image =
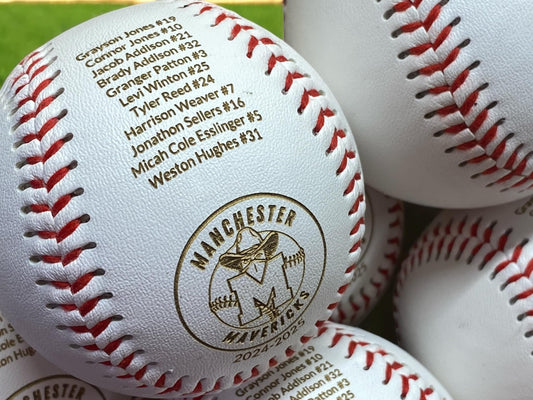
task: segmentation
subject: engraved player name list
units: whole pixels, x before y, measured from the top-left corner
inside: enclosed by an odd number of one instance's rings
[[[335,360],[330,360],[318,349],[311,345],[304,348],[285,361],[281,363],[250,383],[244,384],[234,391],[230,391],[231,395],[235,395],[237,399],[274,400],[350,400],[356,397],[351,389],[352,384],[346,371],[336,366]],[[228,400],[230,397],[220,396],[219,400]]]
[[[26,343],[20,335],[16,332],[11,324],[5,320],[5,318],[0,313],[0,370],[16,363],[23,359],[33,357],[36,353],[34,349]]]
[[[51,364],[41,356],[19,335],[11,324],[0,314],[0,399],[5,400],[121,400],[129,400],[130,397],[102,390],[65,373]]]
[[[262,117],[260,110],[254,109],[247,104],[235,82],[226,82],[219,78],[210,63],[210,54],[201,41],[174,16],[169,16],[141,26],[133,27],[75,56],[75,60],[85,67],[99,89],[109,98],[117,102],[126,112],[131,114],[132,125],[122,127],[122,139],[131,160],[130,173],[134,179],[144,179],[152,188],[157,189],[193,169],[243,146],[257,143],[264,138],[261,128]]]

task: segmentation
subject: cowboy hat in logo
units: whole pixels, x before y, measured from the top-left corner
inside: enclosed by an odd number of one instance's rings
[[[211,298],[210,309],[226,324],[237,327],[252,326],[259,326],[266,322],[273,321],[280,317],[284,308],[289,305],[298,292],[305,270],[305,252],[292,238],[283,233],[275,231],[258,232],[248,226],[238,232],[236,241],[232,247],[220,257],[213,276],[213,281],[211,285]]]
[[[276,337],[295,335],[298,328],[305,326],[305,312],[321,285],[326,264],[326,248],[324,236],[319,223],[309,209],[294,199],[279,194],[261,193],[240,197],[223,206],[206,219],[190,238],[181,255],[176,273],[175,286],[176,308],[185,328],[198,341],[211,348],[238,351],[274,342],[281,343]],[[187,295],[191,282],[205,301],[192,303]]]

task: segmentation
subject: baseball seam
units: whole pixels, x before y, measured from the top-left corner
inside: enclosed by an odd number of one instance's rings
[[[105,275],[105,269],[88,266],[80,269],[74,279],[66,272],[58,274],[56,266],[61,270],[68,271],[68,267],[72,268],[85,252],[97,248],[96,242],[86,241],[79,245],[73,237],[80,238],[79,230],[91,220],[89,214],[82,214],[74,218],[69,217],[76,212],[71,205],[74,200],[85,193],[81,186],[71,191],[62,191],[61,185],[78,166],[76,161],[61,161],[61,151],[74,137],[73,133],[61,134],[61,122],[68,113],[68,109],[51,110],[51,116],[46,113],[56,105],[56,101],[66,90],[62,87],[55,89],[62,71],[53,68],[57,57],[52,57],[54,49],[46,46],[37,50],[22,60],[17,67],[22,71],[13,77],[9,90],[11,94],[8,104],[15,106],[10,115],[17,120],[10,130],[17,140],[13,145],[21,160],[15,166],[23,177],[18,189],[23,195],[26,204],[21,208],[21,212],[26,218],[28,228],[24,234],[25,239],[42,241],[46,244],[40,248],[35,247],[29,259],[30,265],[43,264],[49,266],[50,271],[43,271],[42,278],[35,281],[37,285],[63,292],[56,298],[65,298],[65,292],[70,292],[71,303],[50,302],[45,306],[50,310],[61,310],[69,315],[77,310],[82,319],[94,310],[102,300],[108,300],[114,296],[109,291],[92,298],[86,298],[83,293],[85,288],[96,278]],[[57,325],[58,330],[69,330],[78,334],[90,334],[95,338],[107,329],[111,323],[122,320],[122,316],[112,314],[106,318],[79,325]],[[102,350],[111,354],[126,337],[122,337]],[[82,346],[90,351],[94,346]],[[71,348],[83,347],[72,343]],[[33,191],[33,196],[27,193]]]
[[[463,121],[432,134],[436,138],[450,138],[467,132],[468,140],[445,149],[445,154],[457,151],[472,152],[475,148],[480,154],[463,161],[457,166],[479,165],[482,169],[471,176],[472,180],[482,176],[493,177],[487,187],[499,184],[501,192],[513,189],[524,191],[533,187],[532,179],[533,175],[528,164],[533,152],[525,153],[523,144],[513,145],[510,141],[516,134],[503,132],[505,118],[500,118],[494,123],[490,122],[491,115],[498,106],[498,100],[490,101],[480,112],[474,111],[481,92],[489,88],[490,82],[484,83],[467,95],[461,105],[455,93],[468,81],[471,72],[480,65],[482,61],[476,60],[454,78],[453,82],[440,86],[434,86],[417,94],[417,99],[449,93],[453,99],[452,103],[425,114],[424,119],[443,118],[456,114]],[[420,7],[427,0],[405,0],[397,2],[382,15],[386,21],[392,20],[398,15],[414,10],[417,18],[395,30],[391,33],[393,38],[413,34],[421,29],[426,30],[429,41],[401,51],[397,56],[401,61],[424,55],[427,51],[433,51],[436,55],[438,50],[461,22],[460,15],[454,19],[431,40],[429,31],[441,17],[441,10],[448,4],[449,0],[441,0],[432,7],[424,18],[421,14]],[[448,53],[440,57],[438,64],[426,65],[408,74],[406,79],[413,80],[421,76],[430,77],[437,73],[442,73],[457,61],[462,50],[471,44],[471,39],[466,38]],[[467,122],[468,117],[472,117],[472,123]],[[375,0],[379,3],[383,0]]]
[[[332,335],[329,348],[340,347],[345,348],[346,352],[345,358],[358,362],[365,361],[361,368],[365,371],[375,370],[379,361],[384,362],[382,385],[389,385],[393,379],[399,379],[401,383],[401,392],[398,393],[398,397],[403,400],[411,393],[415,390],[419,390],[419,400],[428,400],[428,396],[438,395],[432,386],[427,386],[425,382],[416,374],[409,371],[409,366],[397,360],[394,354],[387,351],[379,344],[369,341],[359,339],[356,334],[335,325],[328,321],[319,328],[316,340],[324,335]],[[214,398],[208,394],[205,395],[196,397],[190,400],[206,400]],[[343,349],[339,349],[339,354],[342,350]]]
[[[12,111],[12,115],[29,103],[35,105],[19,117],[16,125],[11,128],[14,134],[22,124],[32,124],[30,133],[26,133],[13,145],[17,150],[27,143],[39,142],[37,153],[24,156],[16,165],[17,170],[34,166],[31,179],[22,182],[19,186],[19,191],[24,192],[32,189],[45,191],[47,196],[35,196],[43,201],[25,204],[20,211],[30,219],[33,215],[49,213],[53,222],[51,229],[46,230],[41,227],[33,230],[28,230],[23,234],[27,238],[37,237],[45,241],[55,240],[55,252],[43,254],[34,253],[29,259],[30,263],[61,264],[63,268],[76,261],[86,251],[96,248],[96,242],[87,242],[80,246],[72,247],[67,251],[60,249],[61,243],[76,232],[82,224],[89,222],[91,216],[83,214],[64,223],[55,218],[77,197],[83,195],[84,189],[80,187],[72,191],[53,196],[49,193],[78,166],[75,160],[59,168],[46,171],[47,163],[75,136],[71,133],[45,144],[45,139],[51,136],[55,128],[68,113],[65,108],[51,117],[45,117],[44,123],[36,122],[38,117],[64,93],[64,88],[60,88],[51,95],[45,93],[60,75],[62,71],[52,69],[56,58],[49,58],[54,49],[43,48],[32,53],[18,64],[23,71],[14,78],[11,87],[14,95],[19,93],[27,95],[17,102]],[[70,282],[45,278],[35,281],[39,285],[50,285],[60,290],[68,289],[74,294],[82,290],[94,277],[103,275],[105,271],[101,269],[95,269],[78,277],[76,281]],[[89,300],[79,307],[72,304],[46,304],[49,309],[60,307],[67,311],[79,309],[83,316],[90,312],[100,300],[110,298],[111,294],[107,293]],[[38,83],[35,88],[29,88],[34,81]]]
[[[477,268],[481,273],[497,257],[501,258],[492,268],[490,275],[490,281],[495,283],[501,292],[509,292],[509,306],[533,296],[533,283],[531,279],[533,271],[533,259],[528,260],[525,265],[518,261],[530,239],[525,238],[511,246],[508,242],[513,229],[508,229],[498,236],[493,233],[498,221],[493,222],[481,229],[482,217],[472,222],[466,217],[460,220],[452,218],[429,227],[411,248],[398,275],[393,298],[395,323],[397,328],[399,315],[398,306],[399,299],[406,281],[413,270],[430,261],[449,260],[453,257],[456,261],[464,260],[468,266],[480,258]],[[511,293],[512,285],[522,278],[526,278],[529,288],[521,291]],[[533,310],[521,312],[517,317],[517,321],[523,322],[525,318],[533,316]],[[506,269],[517,271],[504,278],[502,273]],[[528,330],[524,334],[526,338],[533,337],[533,330]]]
[[[403,224],[403,204],[399,201],[396,202],[387,208],[388,224],[386,243],[382,255],[382,262],[359,291],[351,294],[343,299],[335,311],[336,315],[331,319],[341,323],[350,325],[357,321],[370,310],[380,297],[389,284],[398,264],[401,248]]]
[[[125,341],[135,339],[130,335],[112,338],[104,337],[103,333],[109,330],[110,325],[124,320],[121,315],[111,315],[102,320],[86,322],[86,315],[99,308],[100,301],[112,298],[113,294],[107,291],[97,297],[85,300],[81,305],[74,295],[79,293],[96,278],[105,275],[105,269],[97,268],[80,275],[73,281],[66,280],[50,280],[48,276],[36,282],[39,286],[50,286],[57,290],[70,291],[73,301],[68,304],[47,304],[50,310],[61,310],[66,313],[78,313],[84,323],[63,325],[56,327],[90,339],[92,344],[80,345],[71,343],[71,347],[97,353],[106,360],[99,363],[110,367],[113,372],[123,371],[123,375],[113,374],[117,379],[132,379],[142,387],[152,387],[161,390],[157,394],[161,395],[177,392],[181,396],[184,376],[170,383],[166,376],[172,371],[156,372],[160,376],[154,380],[154,373],[146,373],[157,366],[157,362],[147,362],[140,368],[134,365],[134,359],[145,352],[141,350],[133,351],[116,362],[116,353]],[[84,194],[83,187],[62,195],[56,200],[52,201],[51,189],[59,190],[57,185],[79,166],[74,161],[54,172],[23,182],[19,187],[21,191],[41,191],[35,197],[44,200],[24,206],[22,211],[28,218],[28,224],[35,224],[35,229],[27,231],[25,237],[48,241],[55,240],[57,245],[53,251],[36,253],[29,259],[32,264],[60,264],[65,269],[81,257],[84,252],[96,248],[98,243],[92,241],[86,242],[83,246],[71,248],[64,244],[67,239],[81,236],[80,227],[90,221],[89,214],[83,214],[59,226],[60,216],[67,210],[73,199]],[[361,211],[364,207],[364,198],[362,194],[362,178],[356,152],[344,146],[345,129],[336,128],[330,133],[328,121],[336,121],[336,114],[331,108],[320,108],[312,135],[332,135],[325,156],[345,150],[336,173],[340,177],[355,170],[344,193],[345,198],[353,196],[354,202],[348,216],[357,219],[350,233],[350,239],[353,244],[349,252],[355,254],[360,251],[360,230],[364,223]],[[17,104],[13,114],[23,108],[32,108],[18,119],[12,130],[15,135],[20,126],[35,122],[38,115],[64,93],[65,89],[61,88],[53,95],[43,98],[42,94],[62,72],[57,70],[43,78],[43,72],[49,72],[55,58],[43,63],[43,50],[49,58],[52,48],[37,50],[20,62],[22,73],[14,77],[11,86],[11,101],[32,82],[38,86],[24,101]],[[19,151],[21,160],[16,167],[23,170],[39,164],[43,170],[62,150],[75,136],[69,133],[49,146],[42,146],[43,140],[58,128],[69,111],[63,110],[40,126],[15,145],[19,150],[22,145],[38,140],[41,144],[31,156]],[[215,14],[212,29],[228,19],[234,23],[229,42],[239,35],[249,35],[249,41],[247,57],[252,59],[255,49],[261,47],[276,46],[276,42],[268,37],[254,36],[254,27],[239,23],[240,18],[208,3],[192,2],[182,7],[201,5],[196,17],[212,10]],[[316,99],[325,99],[321,90],[304,88],[300,106],[297,111],[301,115]],[[299,85],[298,81],[307,77],[304,73],[287,69],[282,94],[287,93],[294,87]],[[274,69],[293,62],[282,55],[272,53],[266,69],[267,76]],[[37,214],[49,214],[57,227],[53,230],[43,230],[31,217]],[[227,377],[220,377],[212,388],[204,388],[201,381],[197,382],[191,394],[220,389]],[[345,279],[338,291],[339,297],[348,285],[356,265],[350,265],[345,272]],[[260,375],[261,365],[251,369],[251,378]],[[233,384],[241,383],[243,379],[240,372],[233,377]],[[312,336],[301,336],[300,341],[305,344]],[[270,358],[269,366],[277,365],[276,359]],[[332,311],[336,307],[336,303],[329,305],[328,310]],[[294,351],[289,348],[285,352],[289,357]],[[318,321],[317,330],[325,321]],[[136,372],[127,372],[135,366]],[[65,298],[65,294],[57,297]]]
[[[415,390],[418,390],[419,400],[427,400],[428,397],[436,393],[434,388],[425,384],[419,375],[408,370],[409,368],[402,362],[398,361],[394,355],[384,349],[378,344],[369,341],[358,339],[356,334],[339,328],[331,327],[326,325],[319,330],[319,337],[334,328],[335,333],[332,338],[330,348],[342,345],[346,350],[345,358],[356,361],[364,359],[363,370],[368,371],[375,365],[377,360],[381,359],[385,365],[382,384],[387,385],[394,379],[399,379],[401,382],[401,393],[398,393],[400,399],[404,399]],[[364,353],[364,357],[357,357],[357,353]]]

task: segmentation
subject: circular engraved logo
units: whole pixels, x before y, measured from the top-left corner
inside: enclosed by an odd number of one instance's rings
[[[179,260],[175,281],[175,298],[177,310],[184,327],[198,341],[209,347],[222,350],[237,351],[262,345],[291,330],[304,324],[303,314],[311,303],[321,284],[326,262],[326,246],[322,229],[311,211],[298,201],[282,195],[261,193],[241,197],[223,206],[206,219],[190,238]]]
[[[8,397],[7,400],[20,400],[53,399],[61,400],[65,399],[90,400],[107,400],[102,392],[95,387],[68,375],[57,375],[40,379],[26,385]]]

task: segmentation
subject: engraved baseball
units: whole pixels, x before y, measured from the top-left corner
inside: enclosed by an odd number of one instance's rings
[[[532,350],[533,316],[533,285],[531,279],[531,268],[533,264],[533,236],[532,213],[533,197],[504,205],[474,210],[445,211],[438,215],[411,249],[400,270],[394,298],[395,317],[402,346],[431,370],[456,399],[495,399],[521,400],[531,398],[533,387],[531,380],[533,369]]]
[[[530,70],[532,50],[528,38],[533,36],[532,13],[527,0],[519,0],[501,7],[487,7],[483,1],[441,0],[412,0],[408,1],[374,0],[359,2],[347,0],[286,0],[285,39],[316,68],[336,95],[346,114],[356,138],[369,185],[393,197],[411,202],[439,208],[471,208],[497,205],[527,197],[533,193],[533,142],[531,133],[533,98],[530,94],[533,88]]]
[[[404,219],[404,210],[402,202],[387,196],[366,185],[365,192],[366,196],[365,227],[365,233],[362,240],[362,250],[360,260],[352,281],[344,293],[339,305],[334,311],[330,320],[340,323],[356,326],[369,314],[388,288],[394,276],[396,268],[399,264],[399,259],[403,235]]]
[[[238,399],[261,400],[315,399],[370,400],[378,399],[383,400],[452,400],[446,390],[428,370],[410,355],[397,346],[378,336],[358,328],[328,322],[320,329],[319,336],[309,341],[306,346],[294,354],[285,362],[269,370],[257,379],[244,383],[236,389],[231,389],[215,396],[206,396],[201,400],[231,400]]]
[[[64,400],[68,399],[83,400],[129,400],[132,398],[102,390],[67,374],[50,363],[42,357],[21,337],[10,323],[0,314],[0,398],[8,400],[30,400],[53,399]]]
[[[33,347],[59,367],[97,386],[128,395],[155,398],[171,398],[229,388],[281,362],[313,336],[338,303],[355,270],[364,231],[364,185],[355,141],[337,101],[321,78],[306,61],[280,39],[234,13],[208,3],[178,0],[153,2],[125,8],[98,17],[61,34],[23,59],[8,77],[0,92],[0,165],[6,173],[0,178],[2,271],[0,309]]]

